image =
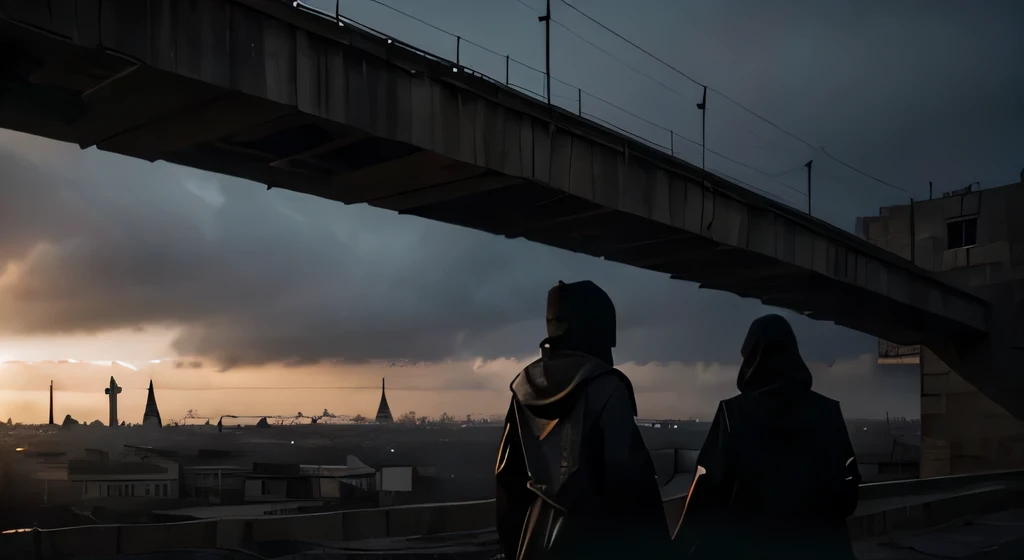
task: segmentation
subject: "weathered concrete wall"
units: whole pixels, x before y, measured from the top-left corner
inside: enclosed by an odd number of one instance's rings
[[[1024,424],[966,380],[954,369],[967,370],[973,380],[1001,376],[1019,376],[1024,318],[1022,311],[1024,268],[1024,228],[1019,217],[1024,213],[1024,185],[1016,184],[972,193],[915,203],[912,210],[910,206],[883,208],[880,216],[860,219],[858,232],[874,244],[913,259],[917,265],[940,274],[951,282],[974,288],[991,297],[1006,335],[973,352],[985,355],[985,360],[972,359],[971,353],[957,349],[955,342],[922,349],[920,362],[922,439],[921,476],[926,477],[971,473],[1024,467]],[[977,244],[967,247],[951,249],[947,237],[948,221],[977,216]],[[950,366],[943,358],[953,355],[956,368]],[[1013,398],[1024,401],[1024,393],[1018,392]],[[912,253],[910,249],[911,235],[914,241]]]
[[[922,476],[939,476],[1024,468],[1024,424],[985,396],[950,368],[930,350],[924,349],[921,366]]]

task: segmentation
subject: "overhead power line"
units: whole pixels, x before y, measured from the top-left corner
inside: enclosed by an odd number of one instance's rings
[[[807,141],[739,102],[727,94],[711,86],[706,86],[710,90],[732,103],[752,116],[785,134],[814,151],[819,151],[830,159],[851,170],[881,184],[905,193],[910,194],[908,190],[879,178],[845,162],[828,153],[823,147],[816,147]],[[585,18],[653,59],[679,75],[699,86],[706,85],[697,80],[656,55],[572,4],[562,0],[562,4],[581,15]]]
[[[518,3],[524,6],[536,14],[538,13],[537,9],[527,3],[523,0],[516,0]]]
[[[633,71],[657,84],[670,92],[683,98],[687,98],[686,95],[671,87],[654,77],[634,67],[617,56],[581,35],[566,25],[552,18],[551,22],[557,25],[566,31],[575,36],[584,42],[622,64]]]
[[[708,89],[734,104],[746,112],[804,145],[814,151],[820,151],[823,155],[849,169],[881,184],[909,194],[907,190],[887,182],[839,159],[821,148],[813,145],[745,106],[721,91],[705,85],[580,9],[562,0],[563,4],[600,27],[694,84]],[[688,96],[669,86],[660,80],[628,63],[609,51],[583,36],[562,22],[552,19],[551,21],[592,47],[612,58],[638,74],[645,77],[672,93],[685,99]],[[639,121],[665,130],[671,134],[698,146],[702,144],[655,123],[602,98],[586,92],[576,86],[550,76],[549,79],[579,90],[590,98],[608,105]],[[801,196],[808,195],[782,181],[775,180],[783,174],[773,174],[713,150],[706,149],[711,153],[733,163],[760,174],[777,184]],[[418,17],[412,15],[381,0],[368,0],[389,10],[405,16],[430,28],[452,37],[457,36],[446,30]],[[470,40],[458,36],[459,40],[501,57],[500,53]],[[517,60],[516,63],[544,75],[543,71]],[[645,142],[649,140],[612,125],[613,127]],[[534,8],[522,0],[515,0],[520,4],[536,13]],[[515,84],[507,84],[511,87],[534,93]],[[588,117],[611,124],[589,113]],[[670,146],[655,145],[668,149]]]

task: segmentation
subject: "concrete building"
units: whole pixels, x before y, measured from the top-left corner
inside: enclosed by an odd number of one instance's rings
[[[1006,341],[1010,351],[1004,354],[998,346],[985,353],[989,364],[1000,369],[1006,360],[1013,360],[1013,351],[1024,346],[1024,225],[1020,218],[1024,211],[1024,182],[984,190],[975,190],[970,187],[947,193],[938,198],[906,205],[881,208],[880,216],[859,218],[857,222],[858,235],[934,273],[947,282],[967,288],[998,303],[992,307],[1010,324],[1011,332]],[[1024,467],[1024,424],[964,378],[984,379],[988,376],[962,375],[935,354],[949,355],[948,348],[957,341],[930,346],[902,346],[879,341],[879,363],[918,363],[921,377],[921,476],[925,477]],[[993,370],[993,376],[1009,374]],[[965,362],[977,363],[974,358],[968,357]]]
[[[80,485],[82,499],[88,501],[97,500],[154,499],[158,498],[177,499],[179,495],[179,471],[177,463],[166,458],[128,451],[111,458],[107,452],[97,450],[86,450],[86,459],[73,459],[68,462],[68,480]]]
[[[183,486],[182,497],[211,504],[227,504],[240,503],[244,500],[246,475],[250,472],[250,468],[233,465],[191,465],[183,467]]]
[[[375,469],[363,466],[342,466],[254,463],[251,473],[245,475],[245,491],[244,498],[246,502],[278,502],[307,500],[338,501],[368,496],[375,491]]]

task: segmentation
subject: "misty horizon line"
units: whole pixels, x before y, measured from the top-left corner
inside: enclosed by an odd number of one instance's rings
[[[245,386],[201,387],[189,388],[170,386],[159,387],[154,385],[154,390],[184,392],[199,391],[265,390],[368,390],[381,391],[381,386]],[[463,388],[451,387],[432,388],[428,387],[394,387],[388,386],[385,391],[404,392],[464,392],[491,391],[495,389],[488,387],[467,387]],[[54,393],[93,394],[95,390],[80,389],[76,388],[68,389],[60,389],[55,383],[53,387]],[[49,391],[49,385],[43,388],[9,387],[2,388],[4,391],[19,392],[28,392]],[[148,387],[120,387],[124,390],[137,391],[148,391]]]
[[[310,416],[286,415],[226,415],[182,417],[163,423],[161,427],[172,428],[202,428],[205,424],[199,423],[192,424],[176,423],[188,420],[210,420],[214,418],[231,419],[252,419],[265,418],[269,420],[290,419],[308,419]],[[374,420],[364,416],[365,422],[356,422],[339,416],[335,418],[324,418],[315,423],[270,424],[271,428],[281,427],[288,428],[307,426],[335,426],[351,424],[378,425]],[[505,413],[443,413],[439,415],[416,415],[417,418],[437,419],[445,415],[457,421],[466,416],[477,422],[485,420],[500,424]],[[846,423],[865,421],[876,422],[897,422],[918,423],[922,420],[916,416],[900,416],[878,417],[855,416],[845,418]],[[698,418],[643,417],[638,416],[633,419],[639,422],[673,423],[686,424],[710,424],[713,420],[702,420]],[[29,422],[15,421],[12,416],[12,425],[18,427],[43,427],[50,426],[61,427],[60,423],[49,424],[45,422]],[[98,419],[91,422],[80,422],[79,427],[88,427],[94,422],[98,422],[105,427],[109,427],[106,422]],[[257,428],[256,423],[249,424],[233,422],[225,425]],[[382,425],[408,426],[410,424],[396,420]],[[124,427],[135,427],[146,428],[140,423],[126,423]]]

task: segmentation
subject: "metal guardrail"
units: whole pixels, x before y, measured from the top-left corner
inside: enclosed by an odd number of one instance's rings
[[[880,499],[910,496],[917,496],[925,494],[954,492],[989,484],[1008,484],[1024,486],[1024,470],[1007,470],[994,472],[893,481],[879,482],[862,484],[860,488],[860,500]]]

